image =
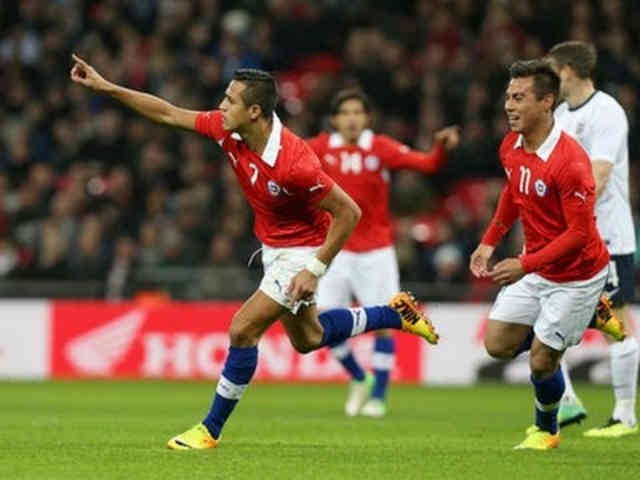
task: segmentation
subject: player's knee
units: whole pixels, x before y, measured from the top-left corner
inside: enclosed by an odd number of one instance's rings
[[[291,343],[294,348],[298,353],[305,354],[315,350],[321,347],[321,338],[317,338],[312,335],[306,335],[302,336],[291,338]]]
[[[233,324],[233,321],[229,331],[230,344],[235,347],[239,347],[244,348],[253,346],[257,344],[257,340],[249,329],[243,326],[238,326]]]
[[[305,354],[310,352],[318,348],[312,344],[313,343],[305,339],[292,339],[292,345],[296,351],[301,354]]]
[[[558,367],[557,363],[551,356],[541,353],[536,354],[532,353],[530,357],[530,367],[532,376],[537,379],[541,379],[553,375]]]
[[[513,349],[506,345],[500,339],[493,336],[485,336],[484,342],[487,353],[492,357],[498,359],[507,359],[512,358],[514,353]]]

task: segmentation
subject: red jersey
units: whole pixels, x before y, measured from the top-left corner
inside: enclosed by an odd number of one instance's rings
[[[195,128],[199,132],[216,140],[225,152],[243,190],[255,214],[254,232],[260,241],[266,245],[273,247],[319,246],[324,242],[330,223],[330,215],[325,211],[313,206],[333,189],[334,182],[322,169],[318,158],[304,141],[285,128],[274,113],[272,130],[262,156],[250,150],[239,135],[223,128],[221,111],[201,112],[197,117]]]
[[[499,155],[507,176],[507,184],[503,191],[494,217],[482,240],[484,244],[495,245],[509,229],[517,217],[521,218],[525,239],[525,252],[520,258],[525,272],[536,272],[550,281],[565,282],[589,279],[609,264],[609,254],[597,230],[594,213],[595,198],[595,184],[589,159],[582,147],[556,124],[547,138],[534,154],[524,151],[522,136],[514,132],[508,133],[501,144]]]
[[[411,168],[429,173],[435,172],[443,165],[446,158],[444,148],[438,143],[431,153],[426,153],[415,151],[385,135],[376,135],[370,130],[364,130],[355,145],[346,145],[340,133],[323,133],[307,141],[320,159],[323,168],[358,205],[362,212],[360,221],[342,249],[355,252],[367,251],[392,245],[392,236],[389,209],[389,169]]]

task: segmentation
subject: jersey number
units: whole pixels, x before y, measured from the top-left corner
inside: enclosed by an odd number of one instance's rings
[[[529,194],[529,187],[531,176],[531,171],[528,167],[520,166],[520,176],[519,191],[527,195]]]
[[[251,184],[252,186],[255,185],[256,182],[258,177],[258,168],[255,164],[251,163],[249,163],[249,166],[253,173],[250,179]]]

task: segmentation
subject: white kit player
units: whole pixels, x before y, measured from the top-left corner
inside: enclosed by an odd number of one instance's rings
[[[399,276],[396,255],[393,247],[389,209],[389,170],[405,168],[428,173],[435,173],[446,162],[446,150],[455,147],[459,141],[458,127],[447,127],[435,133],[435,147],[428,153],[415,151],[387,136],[374,134],[367,126],[369,121],[370,102],[364,93],[357,89],[346,89],[337,93],[331,105],[333,133],[323,133],[307,141],[321,161],[324,170],[356,201],[362,212],[361,220],[342,250],[333,261],[326,275],[321,279],[318,289],[318,304],[320,309],[348,307],[354,299],[364,306],[372,302],[387,302],[399,288]],[[372,360],[374,376],[365,372],[355,358],[348,343],[340,342],[331,346],[332,353],[350,375],[352,379],[345,408],[346,415],[351,416],[360,413],[367,416],[380,417],[386,413],[386,391],[394,361],[394,345],[390,330],[377,331]]]
[[[615,315],[624,322],[626,332],[631,332],[628,304],[632,301],[634,289],[633,278],[633,261],[636,244],[629,195],[628,123],[624,110],[612,96],[595,89],[592,79],[597,57],[594,46],[585,42],[569,41],[554,46],[549,53],[548,57],[561,79],[561,97],[564,101],[554,111],[555,120],[563,130],[572,136],[583,146],[590,158],[596,183],[597,199],[595,209],[598,229],[611,254],[610,271],[606,288]],[[584,435],[591,437],[617,437],[639,432],[635,411],[639,352],[637,340],[631,334],[621,341],[605,336],[610,345],[611,371],[616,403],[610,419],[603,427],[588,430]],[[585,418],[587,412],[574,391],[566,365],[563,361],[566,388],[559,414],[559,422],[561,426],[578,422]]]

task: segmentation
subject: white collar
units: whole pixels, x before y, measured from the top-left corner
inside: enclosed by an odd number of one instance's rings
[[[537,156],[541,159],[546,162],[549,158],[555,147],[560,138],[562,131],[558,123],[559,122],[554,122],[552,129],[549,134],[545,140],[535,152]],[[513,147],[514,149],[523,147],[523,136],[524,135],[520,134],[517,139]]]
[[[271,167],[274,167],[281,147],[281,142],[282,124],[278,116],[273,111],[272,129],[268,139],[268,141],[261,157],[264,162]]]
[[[372,150],[371,149],[374,137],[373,131],[369,129],[364,129],[358,138],[357,145],[362,149],[366,151]],[[330,148],[338,148],[344,146],[344,140],[341,134],[336,132],[330,134],[328,144]]]
[[[266,145],[261,157],[264,162],[271,167],[274,167],[276,163],[278,154],[281,148],[281,143],[282,123],[277,115],[273,111],[272,128]],[[236,132],[232,132],[231,138],[238,141],[243,141],[242,137]]]

